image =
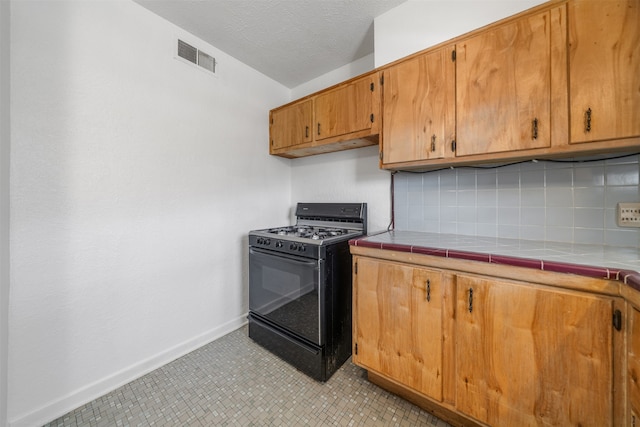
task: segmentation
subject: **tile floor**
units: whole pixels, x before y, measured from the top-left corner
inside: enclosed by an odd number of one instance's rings
[[[381,389],[367,381],[365,372],[348,361],[325,383],[316,382],[254,343],[247,335],[245,326],[53,421],[44,427],[65,426],[332,426],[427,426],[450,427],[450,425],[404,400]]]

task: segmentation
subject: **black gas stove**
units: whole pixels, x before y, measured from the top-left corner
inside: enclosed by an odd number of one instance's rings
[[[295,225],[256,230],[249,232],[249,246],[315,258],[322,257],[328,245],[344,241],[366,234],[367,223],[366,204],[360,203],[349,203],[345,204],[331,203],[298,203],[296,211],[297,220]]]
[[[367,224],[366,203],[298,203],[296,210],[297,224],[252,231],[249,235],[249,336],[256,342],[317,380],[325,381],[338,369],[351,354],[351,259],[348,240],[366,234]]]

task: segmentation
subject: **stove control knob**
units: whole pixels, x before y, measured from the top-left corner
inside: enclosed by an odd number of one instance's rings
[[[298,251],[303,252],[307,251],[306,250],[306,246],[303,244],[302,244],[298,247]]]
[[[258,244],[263,244],[264,240],[265,239],[259,237],[259,239],[258,237],[256,241],[257,243]]]
[[[296,250],[298,247],[296,243],[291,243],[289,247],[290,250]]]
[[[280,240],[276,242],[275,245],[276,248],[280,248],[283,247],[283,242]]]
[[[266,245],[270,245],[270,239],[266,238],[268,239],[264,239],[263,243]]]

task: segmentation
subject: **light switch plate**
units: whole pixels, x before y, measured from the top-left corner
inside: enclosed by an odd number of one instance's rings
[[[640,228],[640,203],[632,203],[629,202],[625,203],[617,203],[617,225],[620,227],[635,227]]]

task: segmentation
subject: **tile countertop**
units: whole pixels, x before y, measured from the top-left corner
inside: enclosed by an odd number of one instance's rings
[[[351,240],[350,244],[356,246],[392,250],[491,263],[532,268],[548,271],[576,274],[591,277],[622,281],[640,292],[640,250],[636,248],[513,239],[406,231],[389,231]]]

